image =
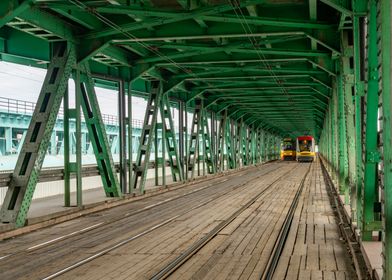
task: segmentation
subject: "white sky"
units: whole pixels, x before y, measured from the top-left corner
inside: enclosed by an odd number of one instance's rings
[[[1,86],[0,97],[15,99],[24,101],[35,102],[37,101],[45,76],[47,70],[10,63],[0,61],[0,78]],[[96,91],[102,114],[118,115],[117,91],[99,88],[96,88]],[[138,119],[143,119],[146,102],[141,98],[133,97],[133,118]],[[72,79],[69,83],[70,97],[70,103],[73,107],[74,99],[72,94],[74,91],[74,84]]]
[[[1,85],[0,98],[7,98],[36,103],[46,74],[46,70],[17,64],[0,61],[0,81]],[[118,116],[118,108],[117,91],[100,88],[95,87],[96,92],[100,106],[101,113]],[[144,120],[146,104],[146,100],[136,97],[132,97],[132,119]],[[72,79],[69,80],[69,95],[70,107],[74,107],[74,83]],[[172,112],[173,120],[177,131],[178,128],[178,110],[173,108]],[[190,129],[192,121],[192,114],[188,112],[188,129]],[[0,104],[0,110],[2,109]],[[159,115],[158,118],[160,120]]]

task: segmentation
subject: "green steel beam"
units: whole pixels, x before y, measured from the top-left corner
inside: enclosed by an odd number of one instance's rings
[[[201,130],[203,142],[203,160],[205,163],[207,168],[207,172],[208,174],[212,174],[216,173],[215,158],[215,156],[213,152],[212,145],[211,136],[209,127],[207,114],[206,110],[202,109],[201,123],[202,128]]]
[[[354,214],[356,210],[355,208],[356,198],[356,149],[354,120],[355,114],[354,109],[355,111],[353,96],[354,79],[353,70],[351,67],[350,61],[353,57],[353,49],[352,45],[349,45],[348,32],[342,30],[342,42],[343,54],[341,58],[341,67],[343,78],[343,87],[345,103],[346,125],[346,139],[347,143],[348,163],[348,175],[349,191],[352,214]],[[348,197],[346,197],[346,202],[348,202]]]
[[[329,6],[335,9],[343,14],[348,15],[352,15],[353,13],[350,6],[348,5],[349,1],[330,0],[320,0],[320,1]]]
[[[122,195],[114,165],[109,143],[101,113],[96,93],[94,88],[94,84],[88,64],[84,64],[80,65],[79,69],[83,75],[77,88],[77,92],[81,95],[81,99],[80,103],[83,111],[85,121],[93,148],[105,193],[107,197],[119,197]]]
[[[0,218],[3,223],[14,223],[16,227],[21,227],[25,225],[27,215],[46,153],[49,145],[51,135],[69,78],[75,61],[75,51],[73,46],[67,46],[66,42],[54,45],[53,57],[49,66],[29,127],[24,143],[11,179],[0,213]]]
[[[161,102],[162,94],[162,82],[155,80],[150,82],[150,93],[148,98],[147,105],[145,113],[144,121],[141,134],[140,143],[135,164],[132,169],[134,172],[132,179],[130,192],[133,193],[137,191],[142,194],[145,192],[145,184],[150,156],[157,123],[157,117]]]
[[[392,34],[392,8],[391,1],[387,0],[382,0],[378,2],[378,15],[379,19],[382,23],[379,38],[381,46],[381,57],[382,93],[382,98],[383,132],[382,136],[383,140],[383,158],[384,194],[383,217],[383,227],[384,231],[383,240],[383,275],[384,279],[392,279],[392,155],[391,118],[391,82],[392,68],[391,60],[392,46],[391,42]]]
[[[89,38],[97,38],[107,36],[114,35],[126,32],[129,32],[141,29],[146,29],[155,27],[167,24],[196,18],[203,15],[209,15],[233,10],[234,7],[229,3],[208,7],[203,7],[193,10],[192,12],[173,17],[165,18],[153,18],[146,22],[133,22],[119,25],[117,29],[110,28],[102,29],[104,30],[90,32],[82,36],[88,39]],[[247,1],[242,1],[237,5],[240,7],[245,7],[251,5],[258,4],[262,4],[266,0],[249,0]],[[81,7],[88,11],[90,7],[81,5]]]
[[[20,15],[21,13],[25,12],[29,8],[33,1],[29,0],[21,1],[13,0],[11,1],[1,1],[0,4],[0,27],[2,27],[9,22]]]
[[[183,172],[179,157],[176,136],[175,138],[176,133],[174,128],[174,124],[171,113],[169,100],[167,95],[164,95],[161,100],[160,109],[161,116],[165,139],[169,161],[170,164],[172,177],[174,182],[183,181]],[[156,149],[156,154],[158,149]]]
[[[193,118],[190,133],[190,138],[188,142],[188,146],[186,158],[187,158],[187,162],[186,179],[194,179],[195,175],[196,160],[198,160],[200,139],[200,130],[201,132],[200,126],[202,123],[202,113],[203,107],[202,100],[199,98],[195,104],[195,109],[193,114]]]
[[[368,32],[367,43],[368,47],[367,51],[368,59],[368,72],[366,100],[366,113],[365,146],[365,155],[363,195],[363,214],[359,216],[363,217],[361,228],[362,226],[361,236],[363,240],[372,240],[372,232],[374,229],[370,227],[375,220],[374,206],[377,199],[378,188],[377,187],[377,167],[380,160],[380,154],[377,147],[377,135],[378,113],[378,81],[379,77],[378,72],[377,24],[377,5],[375,0],[371,0],[368,18]]]

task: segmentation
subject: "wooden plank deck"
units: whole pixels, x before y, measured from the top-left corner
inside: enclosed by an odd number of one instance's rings
[[[179,256],[192,245],[205,236],[222,221],[229,217],[262,190],[266,190],[262,195],[173,273],[169,279],[258,279],[265,269],[280,231],[296,193],[307,170],[311,167],[296,209],[288,237],[274,277],[276,279],[355,279],[348,253],[340,237],[332,209],[329,202],[319,164],[287,162],[250,169],[241,173],[241,176],[229,176],[228,182],[221,179],[209,182],[211,187],[183,196],[194,188],[203,188],[202,184],[143,200],[136,205],[128,205],[120,208],[104,211],[98,215],[88,216],[0,243],[0,252],[17,254],[0,261],[0,279],[41,279],[74,263],[163,222],[173,216],[169,222],[103,255],[56,278],[62,279],[148,279]],[[30,246],[48,240],[58,238],[61,234],[75,232],[78,228],[90,226],[105,223],[93,229],[30,252],[25,251]],[[149,209],[136,214],[126,215],[141,206]],[[158,204],[169,198],[177,194],[179,198],[164,204]],[[269,168],[274,172],[265,172]]]
[[[298,207],[296,213],[290,232],[289,236],[273,279],[320,279],[324,280],[335,279],[356,279],[356,277],[350,257],[345,244],[340,235],[338,226],[328,196],[321,169],[320,163],[318,161],[313,164],[311,175],[307,179],[304,191],[301,198],[303,204],[302,208]]]

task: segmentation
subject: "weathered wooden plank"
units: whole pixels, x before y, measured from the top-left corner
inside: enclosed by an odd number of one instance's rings
[[[323,280],[333,280],[337,279],[335,277],[335,272],[333,271],[323,271]]]
[[[323,276],[322,271],[318,270],[312,270],[311,273],[311,279],[314,280],[323,280]]]
[[[287,273],[287,279],[298,279],[299,275],[301,260],[301,256],[297,255],[293,255],[290,260],[290,262]]]

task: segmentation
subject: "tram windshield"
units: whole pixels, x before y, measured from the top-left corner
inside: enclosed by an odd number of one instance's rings
[[[299,140],[298,142],[299,146],[299,150],[300,152],[307,151],[311,151],[312,147],[312,140]]]
[[[295,146],[293,142],[289,141],[285,141],[284,143],[283,141],[282,150],[285,151],[295,150]]]

